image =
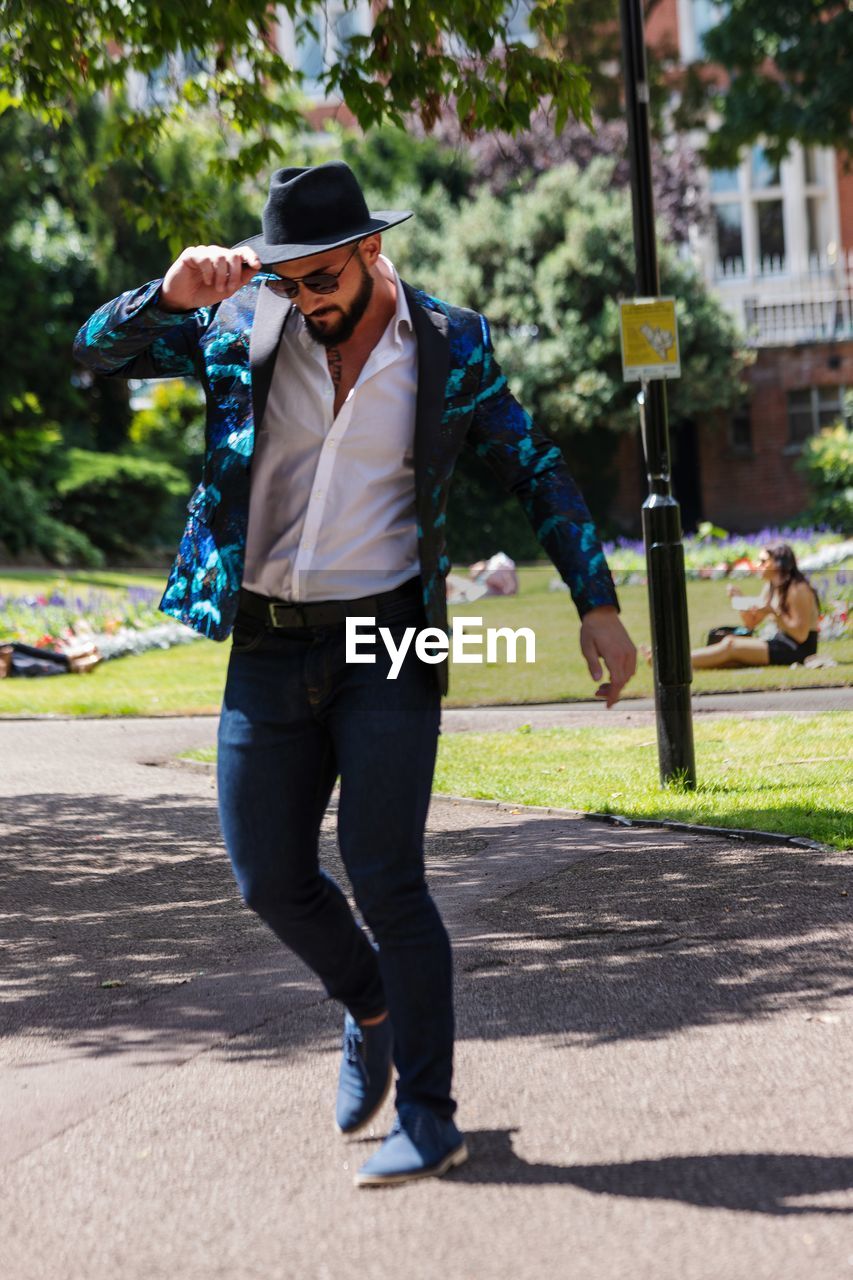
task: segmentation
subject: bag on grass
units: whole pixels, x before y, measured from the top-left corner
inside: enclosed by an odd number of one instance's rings
[[[752,629],[742,626],[721,626],[709,630],[707,644],[712,645],[717,643],[730,635],[740,636],[745,637],[753,635]]]
[[[103,658],[93,641],[86,639],[78,639],[58,650],[35,647],[19,642],[14,642],[0,646],[0,677],[39,677],[73,673],[85,673],[91,671]]]
[[[13,642],[11,646],[11,661],[8,675],[14,677],[35,677],[65,674],[70,671],[70,660],[63,654],[46,649],[42,649],[19,642]]]

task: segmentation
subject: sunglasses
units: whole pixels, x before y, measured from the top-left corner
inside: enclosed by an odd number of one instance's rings
[[[316,294],[327,295],[336,292],[339,287],[339,279],[357,251],[360,242],[357,242],[352,252],[339,270],[335,272],[314,273],[298,278],[292,278],[275,274],[267,276],[266,283],[270,290],[278,296],[293,300],[298,296],[301,286]]]

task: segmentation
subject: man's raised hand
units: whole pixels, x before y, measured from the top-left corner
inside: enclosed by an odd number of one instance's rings
[[[198,245],[187,247],[170,267],[164,278],[160,298],[161,304],[165,309],[177,312],[188,311],[220,302],[236,293],[260,268],[261,264],[254,251],[246,247],[231,249],[216,245]]]

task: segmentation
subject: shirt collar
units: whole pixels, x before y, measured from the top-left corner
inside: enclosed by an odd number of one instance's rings
[[[397,345],[402,345],[403,337],[401,330],[402,325],[407,326],[410,335],[413,331],[413,325],[409,306],[401,280],[392,262],[380,253],[379,260],[386,273],[392,277],[396,286],[396,307],[393,328],[394,339]]]
[[[395,344],[400,348],[403,344],[405,330],[401,332],[401,326],[407,326],[409,335],[413,333],[413,325],[409,305],[399,275],[391,260],[380,254],[378,260],[385,275],[393,279],[396,287],[396,303],[395,314],[391,323],[391,331]],[[302,346],[307,349],[315,349],[317,345],[310,336],[301,313],[296,307],[292,306],[285,323],[290,327],[291,323]]]

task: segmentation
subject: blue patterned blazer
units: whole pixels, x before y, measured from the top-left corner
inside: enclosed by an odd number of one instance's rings
[[[243,572],[255,427],[263,417],[284,321],[291,304],[263,287],[263,276],[257,276],[227,301],[189,313],[171,313],[158,306],[161,281],[155,281],[105,304],[80,328],[73,351],[77,359],[95,373],[133,378],[194,377],[201,381],[207,402],[206,448],[201,481],[189,501],[187,521],[160,608],[210,638],[224,641],[233,626]],[[580,616],[599,605],[617,605],[615,589],[588,509],[557,448],[534,424],[510,392],[494,354],[487,321],[478,313],[450,305],[404,284],[418,347],[418,385],[414,450],[417,528],[427,623],[447,630],[445,513],[451,474],[465,442],[493,467],[506,489],[516,494],[541,543],[568,586]],[[435,667],[443,693],[447,691],[447,663]]]

